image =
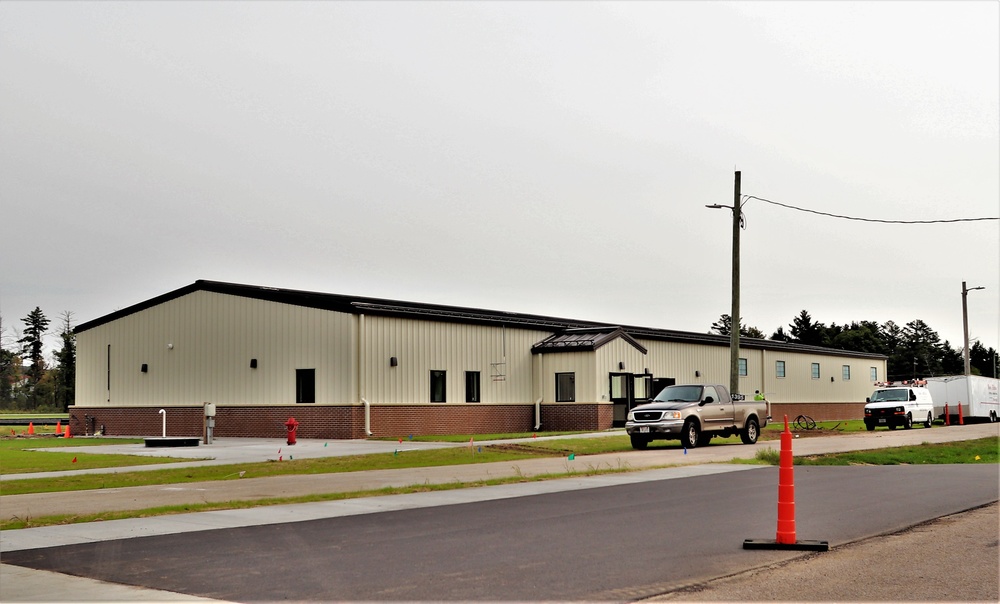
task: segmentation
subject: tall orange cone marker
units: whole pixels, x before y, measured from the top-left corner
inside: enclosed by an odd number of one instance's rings
[[[61,435],[62,433],[61,420],[57,420],[57,424],[55,430],[55,434],[57,435]]]
[[[63,437],[66,438],[72,438],[71,435],[70,426],[68,423],[65,429]]]
[[[29,425],[27,429],[27,434],[30,435],[34,435],[35,433],[33,425],[33,422],[29,422]]]
[[[950,424],[949,413],[948,404],[945,404],[944,409],[944,424],[947,426],[951,425]]]
[[[784,430],[781,435],[781,447],[779,461],[779,469],[777,531],[775,540],[751,539],[746,539],[743,544],[743,549],[772,549],[795,550],[828,551],[829,545],[827,541],[815,541],[811,540],[801,541],[796,541],[794,490],[794,468],[792,448],[792,435],[789,429],[787,414],[784,418]]]
[[[962,409],[962,405],[960,401],[958,404],[958,425],[964,425]]]

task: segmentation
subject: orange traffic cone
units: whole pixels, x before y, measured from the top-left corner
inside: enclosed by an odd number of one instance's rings
[[[944,423],[945,427],[950,425],[949,412],[948,404],[945,404],[944,409]]]
[[[70,425],[68,423],[67,425],[63,437],[69,439],[67,438],[72,438],[71,435]]]
[[[746,539],[743,545],[743,549],[781,549],[823,551],[828,551],[829,545],[827,541],[797,541],[795,523],[794,482],[794,466],[792,450],[792,435],[789,429],[787,414],[784,418],[784,430],[781,434],[781,447],[779,461],[778,507],[776,540]]]
[[[794,485],[794,464],[792,450],[792,435],[789,430],[786,417],[785,431],[781,435],[781,444],[779,460],[778,507],[777,521],[776,542],[780,544],[794,544],[796,540]]]
[[[34,435],[35,433],[33,425],[33,422],[29,422],[29,425],[27,430],[27,434],[30,435]]]
[[[57,420],[57,424],[55,430],[55,434],[58,435],[62,434],[61,420]]]

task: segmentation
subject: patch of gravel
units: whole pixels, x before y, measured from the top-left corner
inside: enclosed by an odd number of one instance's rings
[[[1000,506],[995,502],[986,506],[927,522],[893,534],[874,537],[835,547],[828,552],[813,553],[768,567],[753,570],[651,598],[645,601],[710,601],[881,602],[1000,602]]]

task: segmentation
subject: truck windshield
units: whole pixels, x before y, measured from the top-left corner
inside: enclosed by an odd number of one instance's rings
[[[896,390],[879,390],[875,391],[871,399],[872,402],[904,402],[908,400],[908,390],[902,389],[898,389]]]
[[[655,397],[653,401],[662,402],[697,402],[701,400],[702,386],[668,386]]]

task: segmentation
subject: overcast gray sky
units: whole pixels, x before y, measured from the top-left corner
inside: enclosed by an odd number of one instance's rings
[[[733,203],[734,170],[742,171],[742,193],[821,212],[881,220],[937,220],[1000,216],[1000,3],[990,2],[30,2],[0,2],[0,313],[7,336],[36,305],[57,325],[60,312],[72,311],[77,324],[203,279],[482,308],[700,332],[730,310],[731,212],[704,206]],[[769,335],[805,309],[820,323],[922,319],[956,347],[962,344],[961,282],[987,289],[968,294],[970,334],[1000,349],[1000,221],[897,226],[830,218],[749,200],[742,240],[742,319]]]

